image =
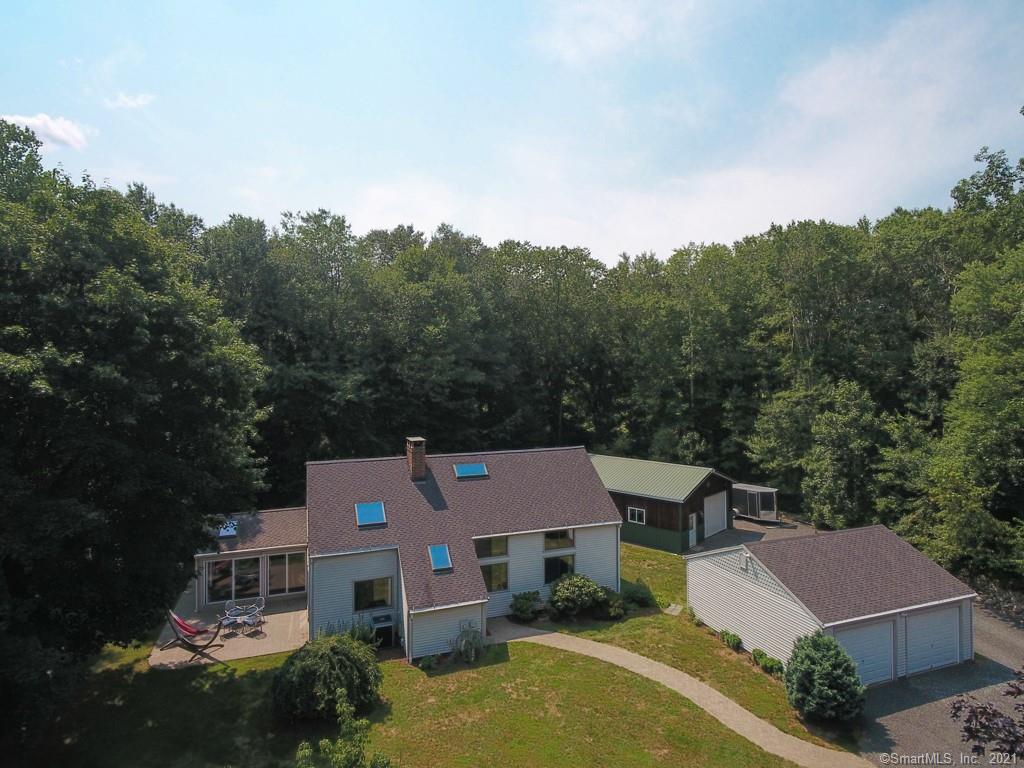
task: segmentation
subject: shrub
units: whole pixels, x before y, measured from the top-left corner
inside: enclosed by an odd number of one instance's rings
[[[346,632],[352,639],[362,642],[375,648],[379,646],[380,641],[376,636],[376,632],[373,626],[367,621],[356,621],[351,624]]]
[[[718,634],[725,645],[734,651],[739,651],[742,647],[742,641],[739,636],[726,630],[723,630]]]
[[[753,659],[758,666],[762,666],[764,660],[768,658],[768,654],[760,648],[756,648],[751,651],[751,655]]]
[[[556,615],[572,618],[582,612],[590,610],[605,600],[605,594],[602,589],[593,579],[581,574],[568,574],[560,578],[552,584],[549,606]]]
[[[687,606],[686,610],[686,614],[689,620],[695,625],[699,627],[703,626],[703,622],[695,612],[691,606]]]
[[[773,657],[766,657],[760,665],[763,671],[771,676],[781,678],[784,674],[784,665],[782,661]]]
[[[645,608],[653,607],[657,604],[654,595],[648,586],[641,579],[634,583],[624,581],[621,594],[623,599],[627,604],[638,607]]]
[[[370,728],[369,720],[354,718],[354,709],[348,702],[344,691],[339,691],[337,711],[339,734],[337,740],[323,739],[319,742],[315,751],[310,743],[306,741],[301,742],[296,752],[294,768],[392,768],[393,764],[388,758],[380,754],[375,754],[367,761],[366,749]]]
[[[516,594],[512,600],[510,608],[513,616],[520,621],[528,622],[533,620],[536,616],[539,607],[540,599],[539,591],[529,591]]]
[[[275,716],[289,720],[312,719],[330,719],[338,710],[337,692],[343,689],[349,703],[358,710],[367,708],[378,700],[382,681],[382,674],[373,648],[345,634],[321,636],[309,642],[289,657],[275,673],[271,688],[271,696]]]
[[[595,617],[608,620],[618,620],[623,618],[626,613],[626,605],[622,596],[609,588],[603,588],[604,598],[593,609]]]
[[[418,662],[419,668],[425,671],[434,670],[439,664],[439,658],[435,655],[429,655],[421,658]]]
[[[789,703],[804,716],[822,720],[845,721],[855,718],[862,713],[865,701],[865,688],[860,682],[855,664],[835,638],[817,632],[811,635],[799,638],[794,645],[794,651],[785,669],[785,681]]]
[[[484,643],[482,635],[479,630],[472,628],[468,628],[461,631],[457,637],[455,643],[455,652],[460,659],[468,664],[472,664],[479,658],[483,651]]]

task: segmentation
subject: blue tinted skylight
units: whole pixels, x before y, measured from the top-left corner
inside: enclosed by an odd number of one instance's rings
[[[228,520],[218,529],[218,538],[229,538],[237,535],[237,520]]]
[[[383,501],[356,503],[355,508],[358,526],[362,527],[386,524],[386,519]]]
[[[448,545],[445,544],[427,546],[433,570],[435,571],[452,570],[452,565]]]
[[[488,472],[486,464],[482,463],[466,463],[454,465],[455,474],[457,479],[481,478],[488,477]]]

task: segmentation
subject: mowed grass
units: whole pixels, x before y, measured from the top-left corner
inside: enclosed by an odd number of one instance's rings
[[[732,732],[684,698],[648,680],[599,661],[560,650],[520,643],[490,647],[479,665],[448,664],[428,673],[401,661],[384,662],[384,703],[371,713],[371,749],[395,758],[402,767],[506,765],[525,766],[604,765],[789,766]],[[126,649],[108,649],[97,659],[76,705],[53,726],[53,741],[35,755],[32,765],[198,768],[291,766],[298,743],[337,735],[333,723],[295,728],[275,722],[269,709],[272,674],[288,654],[175,670],[155,670],[147,667],[148,644]]]
[[[576,623],[561,622],[554,626],[561,631],[622,647],[681,670],[706,683],[735,701],[749,711],[785,732],[805,740],[825,746],[847,748],[847,744],[826,739],[810,730],[788,703],[783,682],[764,674],[752,661],[748,654],[733,652],[724,645],[710,629],[692,624],[684,613],[676,617],[651,610],[618,622],[581,621]],[[643,580],[654,593],[660,604],[675,603],[686,606],[686,563],[681,556],[623,543],[621,551],[621,577],[627,581]]]
[[[403,768],[450,766],[712,766],[716,768],[791,765],[736,735],[686,699],[653,682],[603,662],[556,649],[525,643],[491,646],[481,666],[428,673],[398,661],[385,664],[385,693],[389,707],[376,715],[371,737],[372,748],[396,759]]]

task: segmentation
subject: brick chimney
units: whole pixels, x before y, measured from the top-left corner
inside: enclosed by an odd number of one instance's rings
[[[425,451],[426,447],[426,440],[422,437],[406,437],[406,454],[411,480],[416,482],[425,480],[427,472]]]

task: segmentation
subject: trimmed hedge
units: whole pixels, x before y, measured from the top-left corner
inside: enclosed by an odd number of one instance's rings
[[[763,671],[772,676],[777,677],[782,677],[784,670],[784,664],[779,660],[770,656],[763,650],[756,648],[752,650],[751,654],[755,662]]]
[[[738,635],[723,629],[719,634],[720,639],[731,649],[738,652],[742,649],[742,640]]]
[[[524,622],[532,621],[536,616],[539,609],[540,601],[540,595],[538,591],[529,591],[520,593],[514,595],[510,607],[513,616],[517,619]]]
[[[383,677],[374,649],[370,645],[356,640],[347,634],[321,636],[309,642],[285,660],[284,664],[276,670],[271,687],[272,706],[275,716],[287,720],[333,720],[337,715],[338,693],[343,692],[349,703],[358,710],[365,710],[378,701]]]
[[[624,601],[629,605],[644,608],[654,607],[657,603],[655,598],[651,590],[643,580],[639,580],[635,583],[627,582],[623,582],[621,594]]]

